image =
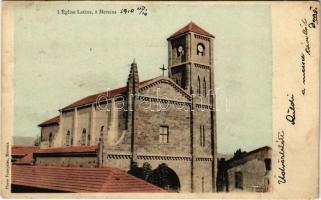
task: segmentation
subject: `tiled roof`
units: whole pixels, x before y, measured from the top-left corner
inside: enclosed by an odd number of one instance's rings
[[[167,39],[173,38],[177,36],[181,35],[188,32],[192,32],[207,36],[211,37],[215,37],[214,36],[203,29],[197,25],[193,22],[190,22],[190,23],[173,34]]]
[[[87,168],[65,167],[42,166],[14,165],[12,167],[12,184],[33,187],[56,190],[67,192],[87,193],[92,192],[166,192],[165,190],[133,176],[117,168]]]
[[[40,149],[38,148],[40,147],[30,146],[12,146],[12,155],[15,156],[24,156],[30,153],[32,153]]]
[[[126,92],[127,91],[127,87],[122,87],[107,92],[107,91],[92,95],[88,96],[77,101],[63,108],[64,109],[68,109],[78,107],[83,105],[90,104],[95,102],[99,96],[103,96],[109,98],[119,95]],[[107,95],[109,96],[106,96]]]
[[[13,164],[22,165],[29,165],[33,164],[33,153],[30,153],[28,154],[19,160],[15,161]]]
[[[96,146],[81,146],[63,147],[56,147],[52,148],[40,149],[37,151],[33,153],[35,154],[40,154],[57,153],[91,153],[91,152],[93,153],[97,151],[98,147],[98,146],[94,145]]]
[[[268,146],[264,146],[259,148],[258,148],[244,154],[241,158],[235,159],[236,158],[231,158],[231,159],[227,161],[228,167],[229,168],[231,168],[245,163],[249,161],[250,160],[256,159],[257,157],[268,156],[266,157],[271,157],[271,152],[272,148]]]
[[[109,98],[126,93],[128,90],[127,86],[119,88],[112,90],[103,92],[88,96],[77,101],[63,108],[63,110],[68,109],[69,109],[85,105],[90,104],[96,102],[96,101],[99,96],[102,96],[106,98]],[[140,84],[143,84],[154,79],[155,78],[151,79],[140,82]],[[109,96],[106,96],[107,95]]]
[[[128,90],[127,86],[119,88],[106,92],[108,91],[103,92],[88,96],[76,101],[73,103],[63,108],[62,110],[66,110],[86,105],[91,104],[97,101],[97,98],[101,96],[109,98],[126,93]],[[59,124],[59,116],[57,116],[44,122],[38,125],[40,127],[53,124]],[[140,84],[144,84],[157,78],[159,77],[157,77],[155,78],[150,79],[140,82]]]
[[[39,126],[41,127],[49,125],[57,124],[58,126],[59,122],[59,116],[57,116],[55,117],[50,119],[38,125]]]

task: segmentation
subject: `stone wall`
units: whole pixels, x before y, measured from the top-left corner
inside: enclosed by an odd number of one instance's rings
[[[135,145],[137,145],[137,154],[148,155],[178,155],[185,156],[190,154],[190,123],[189,112],[184,110],[185,109],[180,110],[176,109],[174,104],[169,104],[166,111],[157,111],[158,103],[162,104],[161,106],[167,106],[158,102],[151,102],[151,109],[156,111],[153,111],[141,107],[136,110],[137,112],[136,119],[138,124],[135,136]],[[160,132],[161,126],[168,126],[168,143],[160,143]]]
[[[191,38],[191,61],[193,62],[197,62],[197,63],[209,65],[210,64],[211,54],[211,38],[202,36],[194,33],[192,33]],[[197,46],[199,44],[201,44],[205,47],[203,56],[199,55],[197,55]]]
[[[58,156],[52,157],[48,156],[44,157],[36,157],[35,164],[37,165],[56,166],[75,167],[97,167],[97,157],[95,156],[81,156],[77,155],[79,156]]]
[[[88,141],[89,139],[91,140],[93,133],[90,132],[91,120],[91,107],[86,107],[88,108],[78,109],[77,114],[78,112],[77,121],[78,124],[74,126],[77,126],[76,131],[77,129],[77,133],[74,135],[78,136],[74,138],[74,146],[80,146],[83,144],[88,145]],[[83,142],[82,133],[85,132],[85,135],[84,140]],[[90,137],[87,136],[90,135]]]
[[[52,138],[54,138],[58,131],[59,127],[59,125],[50,125],[48,126],[42,127],[41,130],[41,141],[49,141],[49,137],[50,133],[52,134]]]
[[[196,160],[196,162],[194,164],[194,192],[200,193],[203,192],[213,192],[212,188],[213,186],[213,182],[211,170],[212,168],[212,162],[209,158],[208,160]]]
[[[228,190],[230,191],[265,192],[269,189],[269,184],[271,172],[266,165],[265,159],[271,159],[271,150],[264,149],[257,152],[255,152],[242,159],[235,161],[235,163],[230,163],[231,167],[227,170],[228,178]],[[236,176],[238,176],[237,173],[241,174],[242,178],[241,184],[240,182],[241,187],[236,187],[240,184],[237,184]]]

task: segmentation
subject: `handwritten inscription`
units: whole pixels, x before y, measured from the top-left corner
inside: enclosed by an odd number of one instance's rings
[[[147,11],[148,11],[146,7],[144,6],[140,6],[135,9],[133,8],[129,9],[125,8],[121,9],[120,13],[123,14],[131,14],[136,12],[137,13],[139,14],[137,15],[142,15],[147,16]]]
[[[302,75],[302,86],[301,93],[304,97],[306,93],[306,87],[305,89],[306,81],[306,77],[307,63],[308,59],[311,55],[311,45],[309,35],[309,30],[311,29],[315,29],[317,28],[319,23],[318,20],[318,9],[314,7],[309,7],[309,9],[311,13],[311,17],[307,18],[301,19],[300,25],[301,27],[301,31],[303,34],[303,41],[300,43],[302,44],[304,49],[301,53],[300,58],[300,65],[299,63],[301,73]]]
[[[312,11],[312,21],[313,22],[309,23],[309,28],[316,28],[316,27],[318,24],[318,19],[317,14],[318,16],[318,12],[317,8],[311,7],[310,5],[310,11]]]
[[[301,53],[301,64],[302,80],[302,84],[305,85],[305,81],[306,75],[305,71],[306,63],[305,54],[303,53]],[[302,94],[305,95],[305,89],[304,87],[301,91]]]
[[[115,10],[113,9],[109,10],[103,9],[76,9],[72,10],[68,9],[58,9],[57,12],[58,15],[62,15],[66,16],[73,15],[116,15],[114,14],[128,15],[135,14],[143,16],[147,16],[148,12],[148,8],[147,10],[146,6],[139,6],[137,7],[127,8],[123,8],[119,10]]]
[[[289,100],[290,106],[288,108],[286,118],[286,120],[292,124],[293,125],[295,125],[296,120],[295,109],[294,95],[292,94],[289,99],[288,102]],[[288,94],[287,96],[289,96]]]
[[[301,27],[303,27],[302,32],[304,34],[305,42],[304,40],[305,44],[304,42],[305,50],[305,54],[306,52],[309,56],[311,54],[310,45],[308,30],[308,23],[306,19],[302,19],[301,22]]]
[[[278,138],[276,142],[278,143],[278,157],[279,155],[278,162],[278,173],[279,171],[278,180],[278,184],[282,184],[286,183],[286,173],[285,156],[285,135],[284,131],[280,131],[279,133],[278,131]]]

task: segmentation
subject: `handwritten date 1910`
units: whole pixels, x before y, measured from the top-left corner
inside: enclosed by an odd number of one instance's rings
[[[128,14],[132,14],[137,13],[139,15],[147,16],[147,13],[148,9],[144,6],[140,6],[135,9],[133,8],[125,8],[121,9],[120,13],[123,14],[127,15]]]

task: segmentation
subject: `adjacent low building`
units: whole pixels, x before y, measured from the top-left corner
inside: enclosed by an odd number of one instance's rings
[[[220,163],[220,167],[218,183],[219,187],[217,188],[221,191],[235,192],[239,191],[240,192],[244,191],[249,192],[268,192],[270,187],[271,165],[272,149],[267,146],[262,147],[246,153],[238,157],[234,157],[227,161],[221,160]]]

